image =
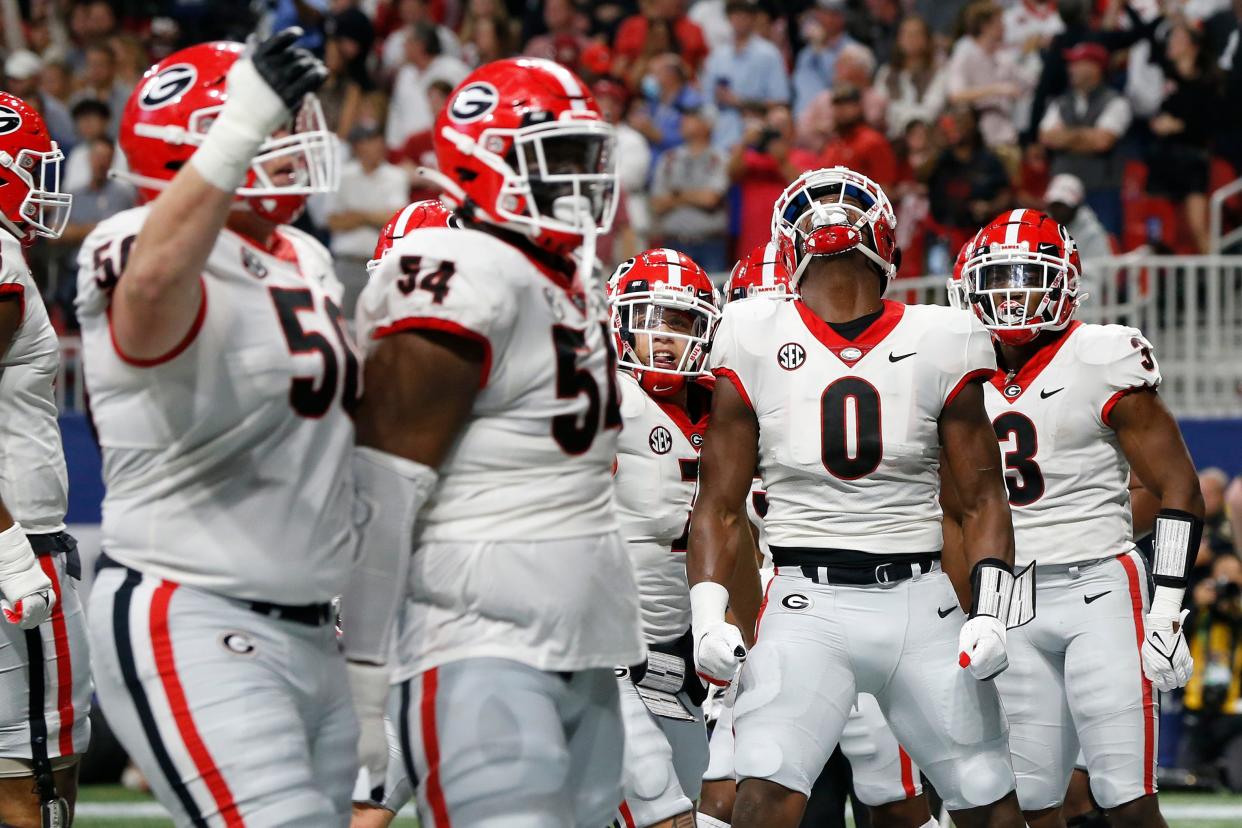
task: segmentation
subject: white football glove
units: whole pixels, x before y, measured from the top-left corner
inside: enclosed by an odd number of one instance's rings
[[[719,686],[729,686],[746,656],[746,650],[740,630],[734,625],[727,622],[724,617],[728,602],[728,590],[722,585],[707,581],[694,585],[690,592],[694,638],[694,656],[696,673],[706,682]]]
[[[50,616],[56,600],[51,581],[41,568],[20,524],[15,521],[10,528],[0,533],[0,592],[4,596],[0,603],[5,620],[24,629],[31,629],[46,621]]]
[[[1145,637],[1141,650],[1141,655],[1144,674],[1156,689],[1166,692],[1185,686],[1193,670],[1193,659],[1183,636],[1182,627],[1189,610],[1184,610],[1176,615],[1160,612],[1153,605],[1153,611],[1145,616]],[[1179,628],[1174,629],[1175,622]]]
[[[350,688],[355,710],[359,723],[358,751],[360,767],[368,772],[367,792],[383,784],[386,778],[389,754],[384,718],[389,690],[390,671],[388,667],[349,661],[347,665]]]
[[[959,636],[959,666],[970,671],[977,680],[990,680],[1005,670],[1008,666],[1006,647],[1006,626],[1000,619],[989,615],[977,615],[967,620],[962,626]]]

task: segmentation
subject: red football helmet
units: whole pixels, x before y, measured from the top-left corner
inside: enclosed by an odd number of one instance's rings
[[[490,62],[471,73],[453,93],[435,123],[433,138],[439,170],[425,172],[444,189],[444,199],[451,209],[467,217],[522,231],[544,248],[565,256],[583,242],[584,236],[608,232],[616,210],[618,189],[615,165],[615,129],[604,120],[588,88],[571,70],[549,60],[523,57]]]
[[[41,116],[22,99],[6,92],[0,92],[0,215],[6,228],[25,244],[31,243],[36,236],[59,238],[69,218],[72,196],[59,191],[61,164],[64,157],[56,142],[52,140]]]
[[[394,243],[416,229],[427,227],[455,227],[457,223],[451,211],[447,209],[439,199],[428,199],[408,204],[393,215],[381,230],[372,258],[365,264],[368,274],[379,266],[385,254],[390,250]]]
[[[656,396],[668,396],[683,388],[687,377],[705,376],[704,364],[711,336],[720,314],[713,285],[705,271],[685,254],[669,249],[658,248],[646,251],[618,266],[609,280],[609,302],[613,312],[613,325],[619,341],[618,366],[631,370],[648,392]]]
[[[240,43],[222,41],[200,44],[180,50],[150,68],[135,88],[123,112],[118,142],[128,162],[128,171],[117,174],[137,185],[142,201],[153,200],[196,151],[228,96],[226,76],[244,49]],[[301,212],[309,194],[335,191],[339,182],[339,159],[335,135],[328,129],[317,99],[308,94],[288,130],[282,130],[267,138],[252,161],[250,172],[235,194],[261,216],[277,223],[291,223]]]
[[[1019,345],[1033,341],[1042,330],[1062,330],[1069,324],[1080,301],[1079,282],[1081,263],[1075,242],[1066,229],[1044,213],[1035,210],[1019,209],[1004,212],[980,231],[973,241],[962,272],[962,287],[975,312],[996,340],[1006,344]]]
[[[946,287],[949,305],[958,310],[966,310],[970,305],[965,299],[961,281],[964,266],[975,244],[974,239],[963,243],[956,257],[952,272],[946,283]]]
[[[835,256],[857,249],[880,268],[885,288],[895,274],[900,263],[900,252],[896,243],[896,219],[894,209],[881,187],[867,176],[842,166],[807,171],[788,186],[774,204],[771,222],[772,238],[784,237],[791,242],[795,267],[792,280],[796,288],[812,256]]]
[[[795,298],[791,275],[793,270],[791,243],[784,236],[754,248],[735,265],[725,286],[724,302],[753,297],[761,297],[777,299]]]

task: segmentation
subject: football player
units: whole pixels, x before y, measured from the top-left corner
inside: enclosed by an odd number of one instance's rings
[[[57,190],[63,156],[37,111],[16,96],[0,92],[0,353],[0,455],[6,459],[0,471],[0,590],[6,623],[0,623],[0,824],[24,827],[68,823],[76,794],[78,757],[88,747],[91,687],[84,618],[73,581],[81,576],[75,540],[65,532],[67,477],[53,388],[59,365],[59,343],[25,261],[23,248],[39,237],[58,239],[69,217],[72,197]]]
[[[1085,324],[1073,318],[1080,301],[1081,263],[1073,240],[1062,226],[1041,212],[1021,209],[1002,213],[970,242],[957,292],[995,339],[999,368],[984,388],[988,414],[1002,448],[1019,564],[1037,562],[1037,618],[1009,635],[1009,669],[997,679],[1011,728],[1010,743],[1021,805],[1032,828],[1062,825],[1061,807],[1080,746],[1089,772],[1092,794],[1115,825],[1164,827],[1156,799],[1157,690],[1170,691],[1185,685],[1193,664],[1181,631],[1183,594],[1202,531],[1203,503],[1195,470],[1176,423],[1156,391],[1162,378],[1150,344],[1138,330],[1126,326]],[[1148,570],[1132,540],[1146,510],[1136,506],[1131,516],[1130,472],[1160,502],[1154,521],[1153,594],[1148,594]]]
[[[702,707],[707,690],[694,671],[685,555],[701,445],[710,405],[710,384],[705,364],[711,333],[719,316],[714,287],[704,270],[686,255],[669,249],[653,249],[621,264],[610,279],[609,294],[619,346],[619,384],[623,424],[614,476],[619,521],[638,584],[644,638],[649,648],[648,660],[618,676],[625,729],[625,797],[619,809],[618,823],[626,828],[695,826],[693,811],[709,756]],[[753,606],[758,604],[757,578],[753,583]]]
[[[851,766],[853,786],[858,799],[868,806],[870,822],[876,828],[920,828],[931,821],[930,809],[923,795],[919,771],[893,735],[873,695],[860,693],[842,734],[841,747]],[[725,286],[726,302],[750,298],[786,300],[795,298],[792,282],[792,250],[788,239],[779,235],[777,239],[755,248],[735,265]],[[710,763],[704,778],[702,800],[699,805],[701,826],[728,826],[737,792],[733,768],[733,688],[720,709],[710,742]],[[747,502],[748,519],[762,537],[767,493],[755,488]],[[760,542],[766,563],[761,573],[765,590],[773,577],[768,544]]]
[[[419,814],[424,826],[604,826],[620,803],[623,734],[614,664],[637,664],[645,657],[632,567],[617,533],[611,474],[621,419],[604,290],[592,273],[594,237],[609,228],[617,202],[613,133],[581,79],[555,62],[517,57],[479,67],[453,92],[433,131],[443,198],[463,226],[419,229],[394,242],[359,298],[358,329],[367,347],[367,393],[358,413],[357,487],[370,517],[363,528],[363,555],[393,567],[366,601],[404,604],[390,715],[398,727],[408,777],[417,780]],[[345,626],[349,657],[383,664],[389,644],[383,635],[353,636]],[[383,585],[409,583],[405,594]]]
[[[696,667],[713,681],[728,682],[742,663],[734,718],[738,790],[734,826],[797,826],[812,783],[838,742],[858,691],[874,694],[896,737],[921,767],[962,826],[1020,826],[1003,713],[992,679],[1006,667],[1005,634],[1014,582],[1012,532],[995,439],[987,421],[979,382],[996,370],[989,338],[983,327],[948,308],[902,305],[881,299],[898,263],[892,206],[880,187],[863,175],[840,167],[807,172],[788,188],[774,207],[773,230],[794,242],[796,299],[788,302],[732,302],[725,308],[709,361],[719,379],[705,441],[689,554]],[[766,526],[776,568],[753,650],[748,655],[739,630],[725,620],[724,576],[735,569],[735,533],[757,464],[767,492]],[[974,605],[964,620],[950,581],[940,570],[941,514],[936,502],[938,453],[942,444],[965,505],[964,540],[975,583]]]
[[[313,95],[327,71],[310,53],[293,45],[301,33],[293,28],[274,35],[245,56],[241,43],[209,42],[174,53],[147,71],[123,110],[119,141],[144,204],[100,222],[80,248],[77,305],[84,343],[85,376],[102,451],[105,483],[100,570],[90,593],[91,640],[100,704],[119,739],[178,824],[340,826],[348,817],[356,754],[357,727],[330,603],[347,579],[354,552],[351,409],[359,392],[359,366],[337,304],[341,291],[326,249],[290,226],[309,194],[335,189],[337,149]]]

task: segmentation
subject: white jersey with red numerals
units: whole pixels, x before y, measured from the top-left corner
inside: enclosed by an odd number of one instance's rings
[[[0,359],[0,498],[28,535],[63,531],[67,502],[67,475],[53,389],[60,360],[59,340],[51,325],[39,291],[26,264],[20,242],[9,233],[0,230],[0,300],[17,302],[21,321],[7,350]]]
[[[759,422],[759,467],[768,505],[764,528],[772,548],[846,549],[878,554],[939,552],[942,542],[938,463],[938,420],[943,407],[969,382],[993,375],[996,363],[988,332],[971,316],[943,307],[884,302],[880,316],[852,341],[840,336],[800,300],[784,302],[735,302],[727,305],[713,341],[710,363],[715,375],[732,382]]]
[[[421,228],[398,240],[372,275],[358,302],[357,334],[368,348],[384,336],[415,329],[449,332],[479,342],[484,352],[483,373],[473,410],[439,469],[439,483],[419,517],[420,541],[539,541],[594,535],[617,530],[610,474],[621,424],[607,313],[602,292],[585,290],[575,278],[551,274],[537,266],[518,248],[478,229]]]
[[[706,413],[698,422],[691,422],[688,414],[676,405],[651,397],[629,373],[618,372],[624,428],[619,439],[614,483],[621,533],[634,568],[639,594],[644,636],[649,643],[663,643],[675,640],[689,628],[690,612],[686,560],[690,513],[696,490],[700,448],[707,423]]]
[[[1045,345],[1012,377],[999,370],[985,388],[986,407],[1000,443],[1014,526],[1017,563],[1064,564],[1115,556],[1133,548],[1129,493],[1129,467],[1108,419],[1113,406],[1127,392],[1160,385],[1161,375],[1149,342],[1134,328],[1117,325],[1095,325],[1075,322],[1059,337]]]
[[[328,601],[339,592],[353,560],[352,408],[360,389],[359,363],[337,304],[341,293],[328,252],[315,240],[294,228],[280,227],[269,251],[225,228],[215,240],[201,278],[203,300],[193,326],[182,341],[162,357],[138,360],[123,354],[112,337],[109,300],[149,208],[140,206],[102,221],[84,241],[79,256],[77,311],[82,329],[85,378],[101,447],[106,488],[102,521],[102,546],[113,559],[145,574],[233,597],[295,605]]]

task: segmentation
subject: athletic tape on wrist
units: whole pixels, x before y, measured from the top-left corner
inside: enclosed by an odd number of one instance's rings
[[[1171,509],[1162,509],[1156,515],[1153,534],[1153,580],[1157,585],[1184,588],[1188,582],[1188,578],[1198,550],[1203,529],[1203,520],[1187,512]]]
[[[972,598],[971,617],[983,615],[995,617],[1003,623],[1007,624],[1014,588],[1014,577],[1011,566],[998,558],[986,558],[976,563],[972,571]]]

